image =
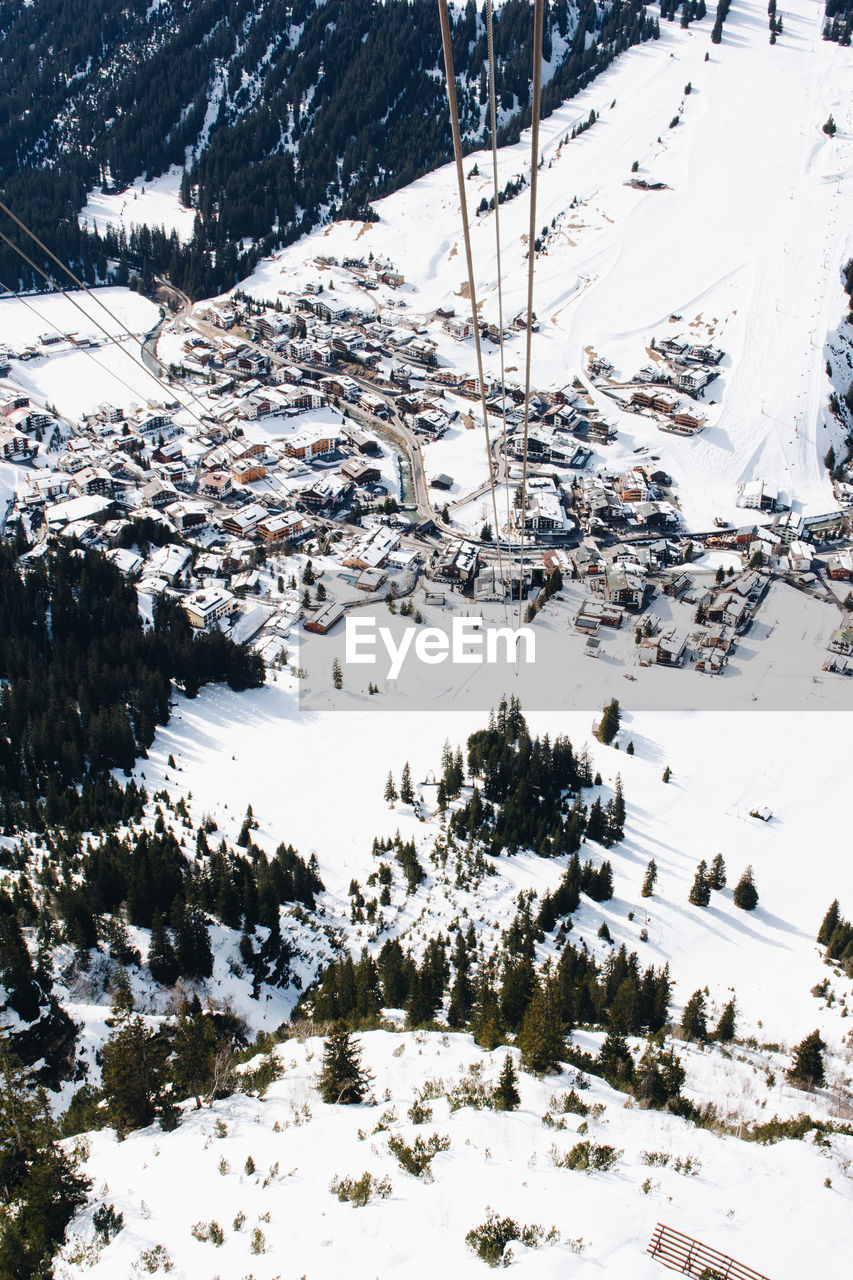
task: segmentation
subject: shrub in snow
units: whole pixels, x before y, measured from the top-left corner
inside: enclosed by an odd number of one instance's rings
[[[264,1234],[258,1226],[253,1229],[250,1245],[250,1250],[253,1255],[260,1255],[266,1253],[266,1242]]]
[[[403,1169],[416,1177],[427,1178],[430,1173],[430,1165],[436,1154],[450,1149],[450,1137],[434,1133],[425,1141],[419,1134],[411,1146],[407,1145],[400,1135],[391,1135],[388,1141],[389,1149],[395,1156]]]
[[[191,1233],[195,1239],[201,1242],[210,1242],[219,1248],[224,1242],[224,1231],[214,1219],[207,1223],[200,1221],[194,1224],[191,1229]]]
[[[608,1171],[624,1153],[610,1145],[598,1144],[588,1139],[577,1143],[568,1153],[560,1154],[556,1147],[552,1147],[550,1153],[553,1164],[557,1167],[581,1171],[590,1171],[595,1170]]]
[[[508,1265],[511,1259],[506,1251],[508,1245],[514,1241],[519,1241],[528,1248],[538,1247],[545,1243],[557,1243],[561,1238],[555,1226],[546,1231],[544,1227],[534,1225],[520,1225],[510,1218],[499,1218],[491,1209],[485,1222],[467,1233],[466,1242],[475,1253],[490,1266]],[[582,1247],[582,1241],[572,1242],[574,1252],[579,1252]]]
[[[174,1263],[163,1245],[158,1244],[140,1254],[137,1264],[138,1269],[149,1274],[155,1274],[161,1271],[168,1273],[174,1269]]]
[[[123,1214],[116,1211],[113,1204],[103,1204],[93,1213],[93,1224],[96,1234],[103,1240],[104,1244],[108,1244],[122,1231],[124,1224]]]
[[[342,1178],[334,1177],[330,1185],[330,1191],[337,1196],[339,1201],[352,1203],[358,1207],[364,1207],[373,1196],[383,1199],[387,1198],[392,1192],[391,1180],[386,1177],[376,1178],[367,1171],[358,1179],[346,1177]]]
[[[419,1125],[429,1123],[432,1119],[432,1109],[424,1106],[417,1098],[407,1112],[407,1117],[412,1124]]]

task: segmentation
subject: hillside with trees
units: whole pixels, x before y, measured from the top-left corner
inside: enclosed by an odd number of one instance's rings
[[[194,297],[221,292],[249,273],[261,257],[291,242],[326,218],[370,218],[370,203],[450,159],[451,147],[437,17],[433,0],[291,0],[166,0],[153,7],[144,0],[95,0],[84,12],[66,0],[45,0],[36,7],[0,0],[0,49],[5,73],[0,91],[0,181],[6,202],[57,254],[90,281],[137,273],[146,289],[157,271]],[[585,86],[625,48],[655,36],[658,21],[640,3],[555,2],[548,6],[544,114]],[[193,238],[187,246],[161,228],[136,227],[129,234],[77,226],[87,191],[100,182],[120,191],[137,178],[153,180],[174,164],[183,168],[182,201],[198,212]],[[528,121],[533,7],[525,0],[508,0],[494,16],[501,142],[515,139]],[[484,20],[471,0],[455,19],[454,46],[462,127],[468,148],[484,143],[488,118]],[[5,244],[0,247],[0,280],[29,287],[40,278]],[[42,266],[42,253],[27,241],[26,250]],[[23,234],[8,223],[3,231],[18,242]]]

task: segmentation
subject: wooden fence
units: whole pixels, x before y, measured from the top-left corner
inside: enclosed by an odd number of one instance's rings
[[[685,1275],[698,1278],[703,1277],[707,1280],[769,1280],[766,1276],[738,1262],[734,1259],[670,1227],[658,1223],[652,1236],[647,1252],[667,1268]]]

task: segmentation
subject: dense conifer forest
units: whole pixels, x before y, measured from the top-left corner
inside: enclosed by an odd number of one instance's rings
[[[156,726],[169,720],[170,681],[176,680],[190,697],[210,681],[226,681],[237,690],[262,683],[264,670],[258,656],[232,642],[220,632],[194,634],[182,609],[166,599],[155,607],[153,626],[146,630],[139,616],[136,592],[112,563],[97,553],[58,549],[23,566],[10,547],[0,548],[0,833],[57,826],[76,831],[98,829],[141,814],[141,794],[132,782],[122,789],[110,776],[111,769],[130,770],[136,758],[152,743]]]
[[[162,0],[95,0],[82,11],[68,0],[42,0],[36,7],[0,0],[0,49],[5,73],[0,91],[0,183],[5,201],[64,259],[91,281],[112,276],[125,283],[130,267],[147,287],[154,272],[163,272],[194,297],[221,291],[248,273],[259,258],[332,216],[370,217],[369,203],[446,161],[452,153],[434,0],[291,0]],[[657,19],[636,1],[553,0],[547,7],[545,114],[583,87],[623,49],[657,34]],[[183,167],[182,199],[198,211],[195,234],[185,247],[161,229],[136,228],[128,235],[79,228],[76,217],[91,187],[103,181],[120,189],[137,178],[154,179],[172,165]],[[528,120],[533,8],[526,0],[508,0],[494,16],[502,142],[516,138]],[[485,26],[472,0],[456,17],[454,48],[462,123],[468,147],[484,142],[487,111]],[[39,279],[5,244],[0,250],[0,279],[29,287]]]

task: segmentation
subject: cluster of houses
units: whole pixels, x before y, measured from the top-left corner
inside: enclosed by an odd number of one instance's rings
[[[706,419],[698,408],[684,401],[684,395],[695,402],[712,381],[719,376],[719,367],[725,352],[709,344],[693,342],[677,337],[669,337],[657,342],[652,337],[651,346],[654,362],[644,367],[627,384],[616,384],[614,380],[615,371],[611,363],[596,354],[590,356],[587,367],[590,375],[627,388],[628,394],[623,407],[630,410],[655,416],[660,430],[685,436],[693,436],[703,429]]]

